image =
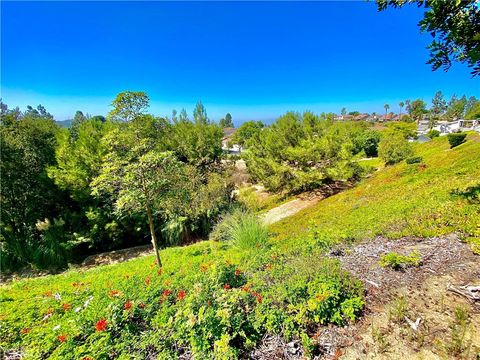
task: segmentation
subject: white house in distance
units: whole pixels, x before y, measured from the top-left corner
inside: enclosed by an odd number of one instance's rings
[[[224,136],[222,140],[222,150],[230,154],[240,154],[242,149],[241,145],[236,144],[232,144],[230,140],[236,130],[237,129],[230,127],[223,129],[224,133]]]
[[[474,130],[480,132],[480,120],[470,120],[461,119],[453,121],[439,121],[432,129],[440,131],[440,135],[448,135],[446,134],[462,131],[469,131]],[[428,121],[424,120],[419,123],[418,128],[418,134],[426,134],[430,130],[429,127]]]

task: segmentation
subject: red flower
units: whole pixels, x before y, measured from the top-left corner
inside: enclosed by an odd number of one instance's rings
[[[102,319],[98,321],[95,326],[97,332],[105,331],[107,328],[107,324],[108,326],[107,320],[103,319]]]
[[[132,307],[132,303],[129,299],[124,305],[124,309],[126,310],[130,310]]]
[[[180,301],[184,299],[186,295],[186,292],[184,290],[180,289],[177,296],[177,299]]]
[[[29,328],[24,328],[20,330],[21,334],[26,334],[30,332],[32,330]]]
[[[145,308],[145,304],[144,303],[140,303],[139,306],[142,310],[143,309]]]
[[[64,311],[68,311],[71,307],[70,304],[66,303],[62,304],[62,307]]]
[[[256,298],[258,303],[261,303],[262,302],[262,298],[260,294],[258,292],[254,291],[251,294]]]
[[[230,285],[228,284],[224,284],[224,289],[226,290],[230,289]]]
[[[167,289],[165,289],[162,294],[163,297],[167,297],[172,294],[171,290]]]
[[[241,274],[241,270],[240,269],[236,269],[235,272],[235,276],[239,276]]]
[[[80,360],[92,360],[92,358],[91,358],[87,356],[88,357],[84,357]]]
[[[147,286],[150,285],[151,278],[149,277],[148,276],[145,280],[145,283]]]
[[[61,335],[60,335],[57,337],[59,341],[63,343],[64,342],[66,341],[67,337],[67,336],[63,334]]]

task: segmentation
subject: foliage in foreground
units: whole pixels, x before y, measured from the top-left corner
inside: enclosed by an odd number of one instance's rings
[[[20,349],[27,359],[51,358],[58,359],[144,358],[148,354],[166,359],[175,358],[186,351],[199,358],[232,359],[250,350],[266,332],[279,333],[288,338],[304,336],[319,323],[331,323],[342,324],[357,318],[363,306],[361,284],[341,269],[336,261],[321,258],[320,252],[291,257],[283,255],[274,249],[244,248],[210,241],[183,248],[170,248],[162,251],[162,256],[169,259],[161,270],[156,269],[152,255],[128,262],[84,271],[70,271],[61,275],[16,282],[2,289],[0,344],[4,349]]]

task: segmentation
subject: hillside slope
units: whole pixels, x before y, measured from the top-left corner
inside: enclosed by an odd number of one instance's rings
[[[103,266],[88,270],[71,270],[62,274],[18,281],[2,286],[0,294],[0,346],[12,357],[19,353],[27,359],[52,358],[93,359],[114,358],[219,358],[223,359],[254,356],[266,334],[280,333],[286,339],[301,339],[302,346],[295,351],[296,356],[321,354],[318,334],[322,324],[346,324],[358,318],[365,303],[362,284],[343,270],[340,261],[328,255],[331,247],[373,239],[379,235],[391,239],[408,236],[421,237],[440,236],[455,232],[462,238],[474,244],[480,236],[480,205],[477,200],[480,175],[480,134],[469,134],[467,142],[451,150],[445,137],[416,146],[416,153],[424,158],[423,163],[410,165],[403,163],[380,170],[354,188],[325,199],[310,208],[271,226],[274,235],[268,245],[259,244],[250,250],[227,244],[208,241],[181,248],[169,248],[162,251],[165,266],[157,271],[152,255],[119,264]]]
[[[384,168],[351,189],[326,199],[306,210],[273,225],[272,230],[277,234],[276,239],[287,246],[307,239],[318,242],[345,241],[350,242],[372,238],[378,234],[392,239],[404,236],[428,237],[442,235],[454,232],[460,232],[466,237],[480,238],[479,220],[480,154],[480,134],[470,133],[467,142],[453,149],[450,148],[446,137],[437,138],[427,143],[415,145],[415,154],[423,158],[422,163],[408,165],[404,162],[394,166]]]

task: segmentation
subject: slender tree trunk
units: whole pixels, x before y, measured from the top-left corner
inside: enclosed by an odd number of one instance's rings
[[[156,261],[158,266],[161,268],[162,266],[160,255],[157,242],[154,226],[153,219],[150,208],[147,204],[146,208],[149,225],[151,236],[152,243],[156,257]]]

